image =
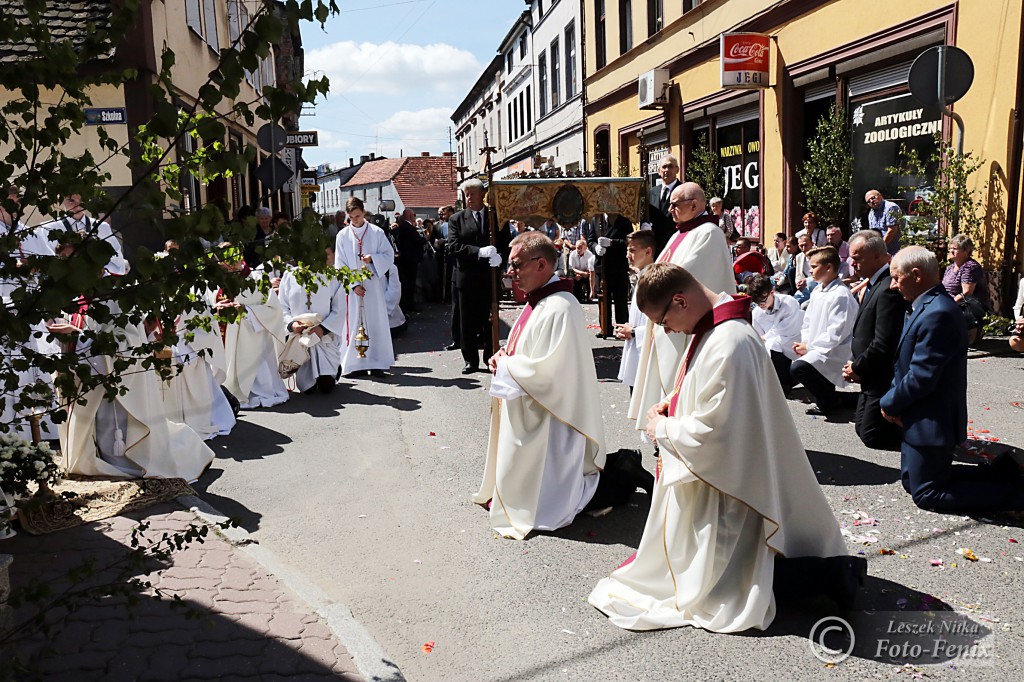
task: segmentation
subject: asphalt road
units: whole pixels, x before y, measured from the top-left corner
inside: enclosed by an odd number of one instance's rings
[[[437,305],[412,318],[408,333],[395,344],[401,355],[391,379],[344,381],[332,396],[299,396],[274,409],[245,413],[233,434],[213,442],[219,458],[197,487],[208,502],[241,522],[259,541],[333,597],[347,605],[410,680],[560,680],[820,679],[911,678],[916,671],[938,679],[1008,680],[1024,674],[1024,530],[982,519],[938,515],[917,510],[898,483],[898,454],[869,451],[858,442],[851,423],[808,417],[802,402],[789,403],[814,468],[836,515],[855,537],[848,539],[850,550],[868,556],[870,578],[852,619],[858,642],[851,657],[832,668],[812,656],[807,634],[826,610],[782,610],[768,631],[724,636],[690,628],[635,634],[615,628],[585,601],[594,584],[635,551],[648,510],[647,497],[640,491],[629,506],[600,519],[582,517],[567,530],[537,534],[522,543],[494,537],[485,512],[470,501],[482,474],[489,403],[486,374],[462,377],[460,353],[439,351],[448,340],[446,311]],[[1006,343],[993,342],[969,361],[971,426],[982,436],[1024,446],[1024,359],[1002,353]],[[594,339],[593,348],[599,372],[609,450],[638,445],[625,417],[628,390],[616,381],[620,344]],[[884,632],[942,607],[943,603],[954,611],[936,615],[949,631],[967,632],[954,641],[990,645],[973,664],[952,658],[936,634],[906,642]],[[504,332],[519,309],[503,306]],[[876,525],[853,525],[857,511]],[[958,555],[959,548],[971,549],[979,562]],[[595,322],[595,306],[586,306],[589,320]],[[653,470],[649,447],[644,462]]]

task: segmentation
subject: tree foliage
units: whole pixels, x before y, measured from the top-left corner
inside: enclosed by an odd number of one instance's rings
[[[915,215],[907,215],[908,243],[928,244],[943,233],[964,233],[977,245],[982,245],[983,228],[987,189],[971,187],[970,178],[985,165],[985,160],[976,158],[969,151],[960,156],[954,146],[944,141],[940,135],[936,135],[935,151],[926,159],[922,159],[918,151],[901,144],[898,165],[886,170],[907,181],[900,189],[912,191],[923,199],[915,207]]]
[[[704,190],[705,194],[709,199],[716,196],[721,197],[724,193],[724,177],[718,155],[711,149],[708,131],[704,130],[696,133],[694,143],[690,149],[686,167],[686,176],[688,181],[697,182]]]
[[[818,120],[815,137],[809,141],[809,155],[807,160],[801,164],[798,171],[804,200],[802,205],[806,210],[818,214],[821,226],[848,224],[848,204],[852,188],[853,170],[853,157],[851,149],[851,134],[844,110],[833,105],[827,115]]]
[[[243,82],[285,33],[297,34],[303,22],[323,23],[340,9],[334,0],[285,0],[278,15],[275,0],[264,0],[234,43],[220,47],[217,66],[209,72],[195,103],[183,106],[173,80],[176,55],[165,46],[148,87],[153,114],[142,126],[130,128],[128,144],[118,142],[100,126],[91,129],[98,133],[102,159],[90,151],[71,154],[72,142],[83,133],[92,94],[103,86],[121,86],[147,76],[130,69],[118,69],[109,57],[136,27],[141,0],[113,1],[108,24],[89,27],[84,40],[60,40],[52,36],[44,16],[46,1],[23,0],[22,10],[0,15],[0,46],[28,46],[28,57],[0,70],[0,88],[9,94],[0,110],[0,183],[22,188],[20,203],[0,196],[1,205],[23,225],[0,236],[0,280],[10,292],[0,306],[0,348],[3,354],[0,405],[20,411],[51,411],[52,395],[23,390],[18,373],[33,368],[53,376],[65,407],[99,387],[110,397],[122,389],[118,372],[167,370],[172,363],[155,352],[178,341],[175,320],[187,317],[192,329],[214,323],[201,293],[210,290],[236,294],[243,283],[226,265],[238,251],[207,248],[221,241],[243,246],[255,232],[255,221],[228,222],[215,204],[188,213],[181,205],[180,178],[187,173],[205,182],[244,173],[259,154],[253,145],[228,142],[226,121],[275,121],[328,93],[327,78],[264,87],[262,94],[245,100]],[[47,233],[62,258],[20,254],[20,242],[43,222],[43,216],[60,216],[63,197],[78,194],[91,215],[102,220],[119,213],[179,246],[165,255],[140,247],[132,255],[132,269],[126,277],[104,277],[101,272],[114,251],[93,232],[81,235],[60,227]],[[281,227],[263,250],[263,259],[293,265],[300,283],[314,287],[318,275],[331,271],[350,283],[352,273],[332,271],[325,258],[326,237],[313,215]],[[36,339],[69,341],[47,332],[47,323],[71,317],[84,300],[100,329],[80,334],[92,344],[87,352],[40,353],[33,349]],[[163,339],[128,349],[119,346],[118,330],[147,322],[163,327]],[[111,168],[132,164],[134,183],[120,196],[110,196],[101,189],[112,180]],[[105,375],[92,371],[88,361],[95,356],[113,357],[115,371]],[[62,420],[64,408],[53,415]],[[229,319],[239,313],[226,310]]]

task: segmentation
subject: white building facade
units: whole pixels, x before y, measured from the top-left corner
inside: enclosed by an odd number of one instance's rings
[[[451,117],[454,124],[457,165],[464,168],[467,175],[474,175],[482,170],[482,158],[479,151],[484,145],[485,131],[490,145],[500,150],[492,156],[492,165],[502,158],[502,148],[504,136],[503,128],[504,124],[501,104],[502,60],[497,55],[478,79],[470,91]]]
[[[584,153],[581,30],[581,4],[572,0],[532,0],[530,11],[532,18],[532,49],[534,54],[535,108],[533,142],[535,162],[542,168],[558,168],[567,173],[585,169],[583,163]]]

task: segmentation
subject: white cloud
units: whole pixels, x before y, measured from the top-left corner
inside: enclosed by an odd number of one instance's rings
[[[482,71],[482,65],[472,53],[444,43],[424,45],[400,44],[389,41],[379,44],[365,42],[343,41],[307,52],[305,61],[306,69],[324,72],[330,80],[332,91],[343,93],[386,93],[397,97],[412,90],[451,92],[467,91]]]
[[[448,150],[448,127],[452,125],[451,110],[444,108],[428,108],[416,111],[398,111],[378,124],[380,154],[397,158],[402,152],[406,156],[414,156],[427,151],[437,153]]]
[[[339,134],[325,130],[319,130],[318,138],[319,147],[325,149],[347,149],[351,146],[351,142],[342,138]]]

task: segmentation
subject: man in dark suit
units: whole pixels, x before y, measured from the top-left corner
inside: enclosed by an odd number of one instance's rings
[[[676,232],[676,224],[669,211],[669,204],[671,193],[679,184],[678,175],[680,170],[678,161],[673,155],[667,155],[661,161],[659,168],[659,174],[663,182],[649,190],[649,221],[656,238],[655,258],[664,248],[670,239]]]
[[[1011,457],[983,465],[953,465],[953,449],[966,440],[967,410],[967,329],[963,314],[942,285],[938,262],[933,254],[923,247],[909,246],[897,253],[891,263],[892,284],[913,307],[897,346],[893,385],[880,401],[883,417],[902,428],[901,465],[902,484],[919,508],[944,513],[983,513],[1024,510],[1024,488],[1019,469]]]
[[[600,286],[602,291],[607,291],[610,303],[614,310],[615,323],[623,324],[628,322],[629,301],[628,296],[629,276],[626,255],[627,238],[633,227],[629,220],[619,215],[601,216],[590,222],[594,229],[584,230],[589,248],[599,259],[596,268],[601,277]]]
[[[874,230],[864,230],[856,233],[849,240],[850,256],[856,276],[868,280],[860,292],[860,303],[853,332],[852,351],[853,359],[843,367],[843,376],[848,382],[861,384],[855,415],[856,433],[867,447],[880,450],[900,450],[901,435],[899,428],[882,417],[879,401],[892,385],[894,360],[908,306],[899,291],[890,287],[892,280],[889,268],[889,257],[885,242]]]
[[[490,246],[489,222],[491,209],[484,205],[484,185],[477,178],[465,181],[461,188],[465,196],[467,208],[450,218],[445,253],[454,260],[453,279],[455,304],[459,320],[459,337],[465,365],[461,373],[468,374],[479,371],[481,348],[485,365],[494,353],[489,318],[492,296],[492,268],[500,268],[511,240],[507,226],[497,233],[497,246]]]
[[[426,241],[419,233],[415,225],[416,215],[412,209],[405,209],[393,233],[398,253],[396,264],[402,287],[400,306],[406,312],[412,312],[416,310],[415,298],[418,267],[423,258]]]

